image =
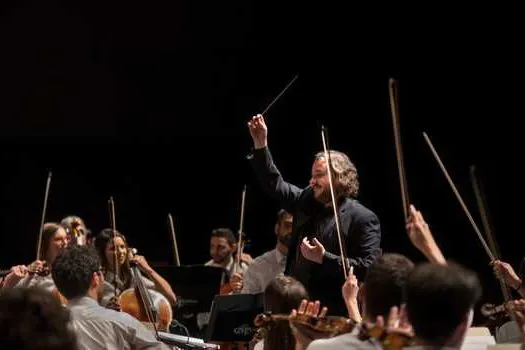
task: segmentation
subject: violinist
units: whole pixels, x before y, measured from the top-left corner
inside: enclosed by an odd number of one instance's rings
[[[212,259],[205,263],[206,266],[212,266],[222,268],[224,271],[221,286],[226,287],[222,289],[225,293],[238,292],[242,289],[242,282],[243,276],[249,265],[241,259],[241,266],[238,266],[234,258],[235,254],[237,251],[237,241],[232,231],[227,228],[218,228],[213,230],[210,240],[210,255]]]
[[[290,246],[285,273],[295,277],[305,286],[313,300],[318,300],[332,312],[344,314],[345,306],[341,297],[341,287],[345,280],[343,273],[339,242],[331,196],[330,181],[324,152],[318,153],[314,158],[309,186],[302,188],[286,182],[274,163],[267,142],[267,127],[262,115],[256,115],[247,123],[253,142],[254,150],[248,157],[260,184],[267,194],[279,201],[281,207],[288,211],[294,216],[292,242]],[[358,174],[355,166],[345,154],[337,151],[330,151],[335,196],[341,224],[341,233],[349,264],[353,266],[357,278],[362,280],[367,269],[381,253],[380,243],[381,239],[380,223],[376,214],[357,201],[359,187]]]
[[[346,348],[373,349],[380,348],[379,341],[372,339],[364,343],[360,335],[360,331],[362,331],[367,323],[374,323],[379,315],[387,319],[391,309],[394,306],[400,306],[403,302],[403,290],[408,277],[414,267],[413,262],[403,255],[397,254],[389,253],[383,255],[376,260],[369,268],[363,284],[360,289],[363,297],[363,322],[359,324],[349,333],[340,335],[332,338],[315,340],[308,345],[307,350],[339,349]]]
[[[406,257],[400,254],[389,253],[381,256],[369,269],[362,285],[358,289],[351,274],[342,289],[344,299],[350,317],[358,322],[360,316],[356,298],[357,288],[362,299],[361,309],[363,314],[361,323],[352,333],[342,335],[329,339],[316,340],[309,345],[308,350],[335,349],[351,346],[364,349],[368,348],[373,349],[381,344],[371,336],[369,341],[363,344],[363,339],[369,337],[367,324],[374,324],[379,316],[387,320],[390,312],[393,307],[400,309],[404,301],[403,294],[408,278],[414,267],[414,263]],[[432,233],[421,212],[412,205],[409,208],[409,215],[406,226],[408,236],[412,244],[432,263],[445,266],[447,263],[441,251],[434,238]]]
[[[149,265],[144,257],[137,255],[133,256],[130,252],[126,239],[120,232],[115,232],[115,237],[113,241],[113,234],[111,229],[105,229],[96,237],[95,244],[96,250],[100,256],[105,275],[104,293],[101,304],[106,306],[109,302],[114,303],[115,289],[115,281],[117,286],[117,296],[126,289],[135,287],[131,272],[130,266],[130,262],[136,263],[140,270],[146,274],[142,279],[144,286],[148,289],[155,290],[164,295],[173,306],[176,302],[176,296],[168,282],[161,276]],[[115,279],[115,269],[114,265],[115,249],[117,249],[118,270],[119,276]],[[109,305],[113,307],[118,305]]]
[[[20,265],[12,267],[12,272],[6,276],[3,288],[15,287],[29,287],[36,286],[41,287],[51,292],[55,291],[55,285],[50,273],[51,266],[57,255],[68,245],[68,238],[65,230],[61,225],[54,223],[46,223],[43,229],[40,249],[41,253],[41,259],[35,261],[28,266]]]
[[[104,276],[100,259],[95,249],[89,246],[71,245],[53,263],[52,274],[60,293],[68,299],[67,306],[71,313],[72,325],[77,337],[79,349],[169,349],[169,347],[157,340],[154,333],[139,321],[128,314],[102,307],[99,303],[103,295]]]
[[[275,276],[265,288],[263,296],[265,312],[269,312],[272,314],[288,314],[294,309],[298,308],[302,300],[308,299],[308,294],[305,288],[300,282],[289,276]],[[294,350],[296,343],[289,322],[276,322],[273,326],[259,334],[260,338],[255,345],[254,350],[272,349],[273,350]]]
[[[203,265],[221,268],[223,271],[221,282],[220,294],[225,295],[240,292],[243,286],[243,276],[249,265],[242,260],[239,267],[234,257],[237,250],[237,240],[231,229],[226,228],[217,228],[212,231],[209,249],[211,259]],[[197,316],[197,324],[202,332],[208,324],[210,313],[199,313]]]

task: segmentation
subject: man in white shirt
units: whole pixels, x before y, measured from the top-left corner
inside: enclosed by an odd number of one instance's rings
[[[59,291],[69,301],[67,306],[71,313],[72,325],[77,336],[79,349],[102,349],[106,350],[121,349],[171,349],[167,345],[157,340],[155,334],[143,324],[129,314],[108,309],[99,305],[99,301],[102,295],[102,288],[104,281],[100,260],[95,250],[87,246],[70,246],[53,261],[52,272],[53,279]]]
[[[274,229],[277,238],[277,242],[276,246],[273,250],[269,251],[258,257],[251,263],[243,277],[243,288],[241,293],[246,294],[256,294],[264,292],[267,285],[278,275],[284,273],[286,262],[286,257],[288,253],[288,248],[291,242],[293,215],[283,209],[277,213],[277,220]]]
[[[223,276],[221,282],[221,293],[228,294],[239,292],[242,288],[244,274],[248,268],[248,264],[241,260],[240,265],[236,262],[234,255],[237,250],[237,240],[231,229],[226,228],[217,228],[212,231],[210,239],[210,253],[211,259],[203,265],[217,267],[223,269]],[[209,322],[210,312],[197,314],[197,326],[202,332]]]

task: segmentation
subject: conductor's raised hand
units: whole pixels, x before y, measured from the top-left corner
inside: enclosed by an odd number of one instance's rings
[[[267,146],[267,127],[265,123],[264,118],[261,114],[252,117],[252,118],[248,123],[248,127],[253,140],[255,149],[259,149],[263,148]]]

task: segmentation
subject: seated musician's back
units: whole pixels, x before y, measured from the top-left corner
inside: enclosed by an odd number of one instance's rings
[[[68,307],[71,311],[72,323],[78,339],[80,349],[169,349],[169,347],[156,339],[155,334],[140,322],[128,314],[105,308],[99,305],[104,279],[101,269],[99,257],[93,248],[85,246],[70,246],[53,262],[52,272],[55,283],[61,294],[68,299]]]

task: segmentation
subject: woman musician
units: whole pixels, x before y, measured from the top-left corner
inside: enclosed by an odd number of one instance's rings
[[[56,223],[46,223],[43,228],[41,242],[39,249],[40,254],[40,258],[35,261],[28,266],[22,265],[13,266],[10,273],[6,277],[4,281],[3,288],[18,287],[33,287],[38,286],[54,294],[60,302],[65,303],[65,299],[58,293],[51,275],[51,267],[53,262],[60,252],[67,247],[68,241],[68,237],[64,227]]]
[[[113,241],[113,234],[111,229],[105,229],[96,237],[95,246],[101,258],[103,268],[105,272],[105,282],[101,304],[106,307],[110,302],[115,303],[114,297],[120,295],[124,290],[135,287],[131,272],[130,263],[136,263],[139,268],[147,277],[141,276],[143,284],[147,289],[154,290],[166,297],[171,305],[175,305],[176,301],[176,296],[168,282],[151,267],[143,256],[130,254],[130,250],[124,235],[117,231]],[[114,264],[115,246],[117,250],[117,265],[118,276],[115,282],[115,269]],[[117,286],[115,291],[115,285]]]

